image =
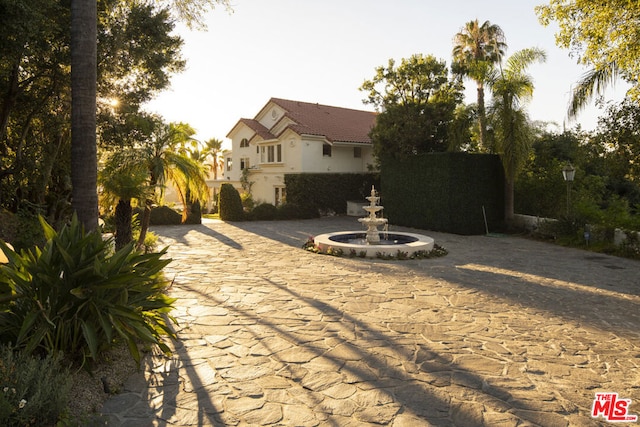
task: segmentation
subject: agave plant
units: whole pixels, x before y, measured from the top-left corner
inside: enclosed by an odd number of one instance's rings
[[[171,353],[163,338],[176,336],[170,327],[168,315],[175,300],[164,294],[168,284],[161,271],[171,260],[163,258],[167,249],[154,253],[144,254],[136,251],[132,242],[114,253],[111,240],[104,240],[98,232],[86,233],[75,215],[70,223],[57,232],[41,218],[41,222],[47,241],[43,247],[16,253],[0,240],[0,246],[10,261],[0,267],[0,341],[10,343],[28,353],[62,354],[83,361],[99,359],[100,352],[112,346],[120,339],[127,343],[132,356],[139,364],[140,356],[138,346],[140,342],[158,346],[164,353]]]

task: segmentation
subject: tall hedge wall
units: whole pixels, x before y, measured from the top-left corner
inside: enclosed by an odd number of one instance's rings
[[[384,207],[383,215],[389,219],[390,224],[400,225],[430,230],[469,235],[486,233],[482,207],[484,206],[486,213],[489,230],[494,231],[502,228],[504,217],[504,173],[498,155],[455,153],[435,153],[414,157],[406,160],[384,159],[381,164],[381,203]]]
[[[285,179],[287,202],[301,206],[308,206],[319,211],[332,211],[338,214],[345,214],[348,200],[364,200],[365,196],[370,194],[371,186],[375,185],[379,189],[379,175],[372,173],[305,173],[303,174],[286,174]]]

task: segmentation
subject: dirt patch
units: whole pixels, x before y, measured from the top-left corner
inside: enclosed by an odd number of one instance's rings
[[[69,404],[70,419],[81,425],[99,412],[105,401],[113,395],[122,391],[124,384],[134,373],[138,372],[138,367],[129,352],[127,346],[123,344],[104,353],[102,361],[95,366],[91,373],[82,368],[74,370],[72,374],[72,388],[70,393]]]

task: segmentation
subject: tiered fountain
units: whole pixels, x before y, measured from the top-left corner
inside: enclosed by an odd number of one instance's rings
[[[369,217],[359,218],[358,221],[367,226],[366,239],[367,244],[379,244],[381,239],[380,234],[377,227],[381,225],[387,225],[388,221],[386,218],[378,218],[376,213],[384,209],[383,207],[377,205],[380,198],[376,196],[375,186],[372,186],[371,195],[365,198],[370,202],[370,206],[364,206],[363,209],[369,213]]]
[[[431,251],[434,246],[434,239],[420,234],[400,232],[388,232],[388,219],[377,216],[377,213],[382,211],[383,207],[377,204],[381,197],[378,197],[374,187],[372,186],[371,195],[366,198],[370,203],[362,208],[370,215],[357,220],[367,227],[366,232],[358,231],[346,231],[323,234],[315,237],[314,242],[322,252],[326,252],[329,248],[340,249],[347,254],[351,251],[355,251],[359,255],[364,252],[367,257],[374,257],[380,254],[394,256],[400,251],[410,255],[419,251]],[[380,232],[377,227],[383,225],[386,231]]]

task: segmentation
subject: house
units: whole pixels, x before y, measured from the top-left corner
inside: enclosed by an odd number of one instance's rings
[[[375,122],[377,113],[276,98],[271,98],[253,119],[240,119],[226,136],[232,141],[232,149],[224,152],[224,181],[231,183],[242,192],[242,183],[250,183],[253,200],[278,205],[286,200],[284,174],[309,173],[351,173],[366,172],[374,162],[369,133]]]

